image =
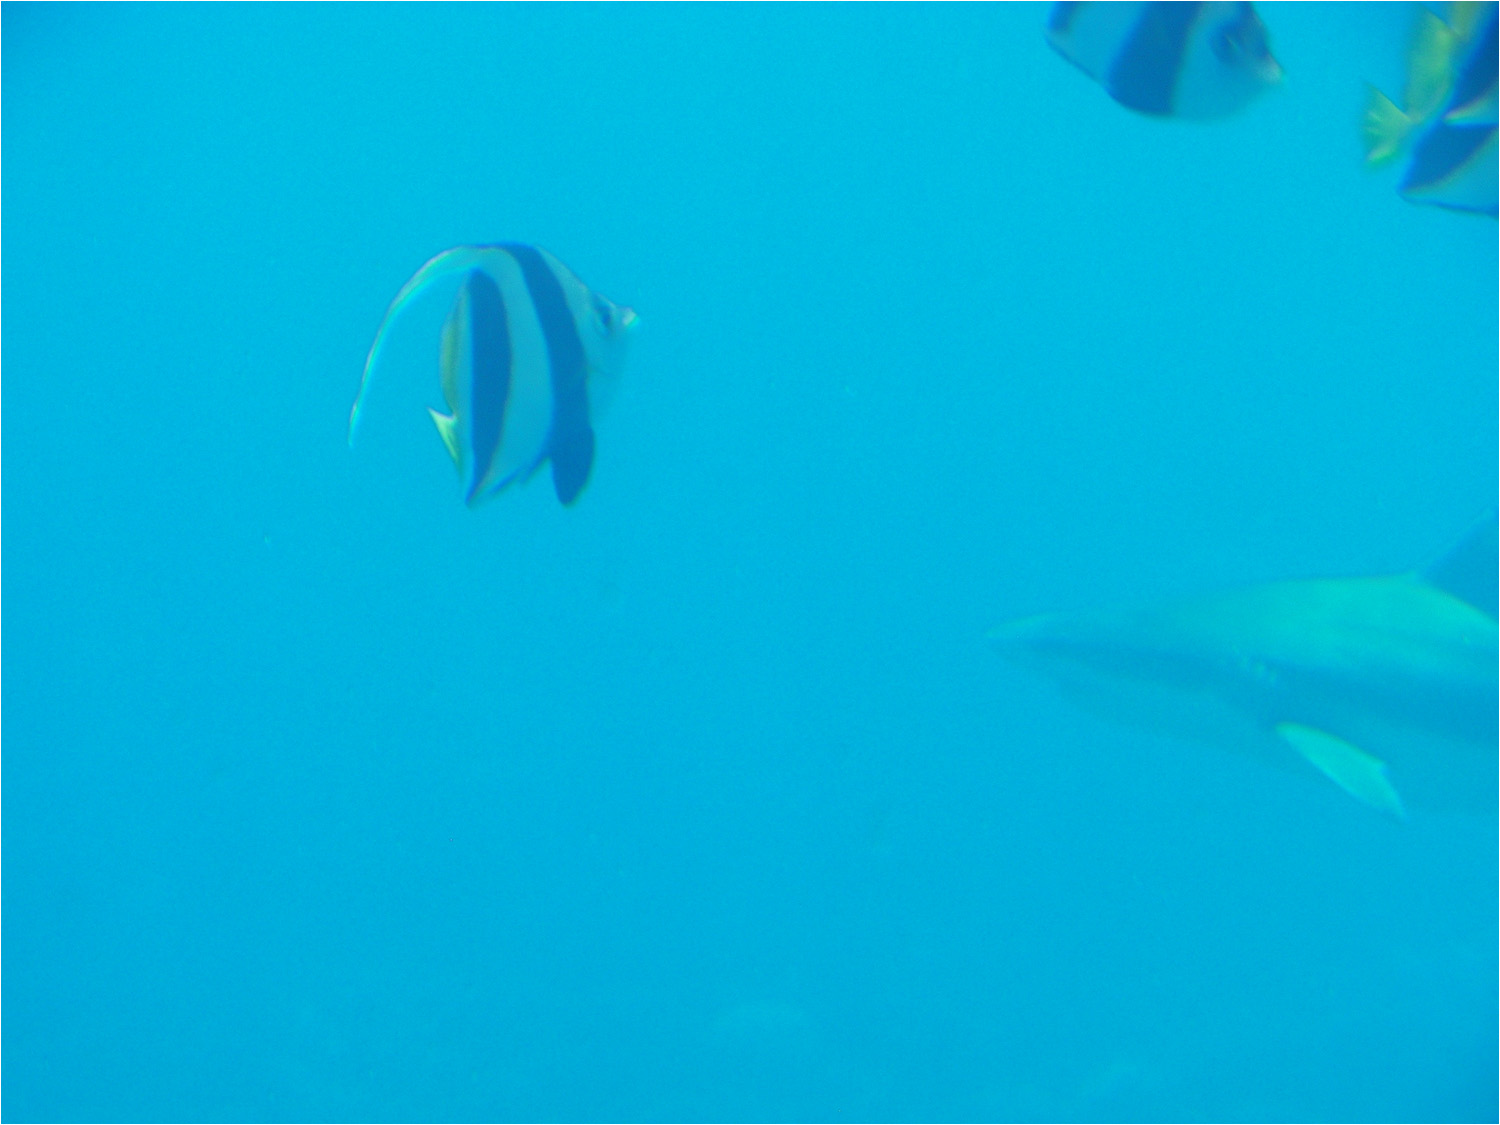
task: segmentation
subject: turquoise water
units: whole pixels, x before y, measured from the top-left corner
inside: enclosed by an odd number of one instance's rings
[[[1046,48],[1043,6],[6,7],[3,12],[4,1113],[10,1120],[764,1119],[1493,1120],[1497,1112],[1496,827],[1456,817],[1381,818],[1321,781],[1097,719],[988,652],[985,630],[1020,614],[1156,599],[1278,578],[1395,572],[1429,559],[1496,503],[1497,230],[1491,221],[1410,205],[1358,162],[1363,80],[1400,90],[1401,8],[1262,6],[1287,81],[1236,118],[1207,127],[1135,117]],[[545,476],[471,513],[431,424],[442,300],[416,307],[391,342],[353,452],[343,431],[366,350],[386,304],[420,262],[451,244],[536,242],[643,319],[586,493],[564,511]]]

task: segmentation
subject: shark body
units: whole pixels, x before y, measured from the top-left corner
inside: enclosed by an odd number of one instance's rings
[[[1402,818],[1408,804],[1495,814],[1500,713],[1500,649],[1496,625],[1497,522],[1491,517],[1450,554],[1423,571],[1391,576],[1275,582],[1149,608],[1046,615],[1014,621],[991,631],[990,642],[1002,654],[1052,675],[1079,701],[1099,711],[1193,738],[1227,744],[1273,762],[1300,768],[1311,765],[1358,801]]]

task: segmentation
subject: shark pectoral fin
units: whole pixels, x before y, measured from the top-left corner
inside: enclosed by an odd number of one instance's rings
[[[1348,742],[1320,730],[1294,723],[1281,723],[1276,726],[1275,731],[1310,763],[1347,793],[1371,807],[1404,819],[1405,813],[1401,799],[1387,777],[1385,763]]]
[[[456,418],[442,413],[430,407],[428,411],[457,469],[462,473],[462,459],[460,449]]]

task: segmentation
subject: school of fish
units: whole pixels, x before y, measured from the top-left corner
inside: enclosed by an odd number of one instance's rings
[[[1497,564],[1496,520],[1491,515],[1453,551],[1424,570],[1388,578],[1289,582],[1148,610],[1039,616],[1002,626],[990,634],[997,651],[1058,677],[1085,702],[1131,700],[1127,713],[1150,711],[1157,726],[1254,748],[1263,757],[1308,767],[1371,808],[1403,818],[1405,775],[1422,805],[1468,796],[1494,812],[1500,658],[1496,624]],[[446,410],[427,409],[458,472],[464,502],[472,508],[550,464],[554,491],[564,507],[576,503],[593,473],[597,404],[620,373],[636,313],[599,295],[547,250],[520,243],[453,247],[428,260],[399,290],[378,325],[348,422],[353,444],[372,374],[400,311],[445,281],[458,286],[439,341],[439,376]],[[1213,122],[1238,113],[1283,80],[1266,27],[1251,3],[1088,3],[1054,3],[1044,31],[1049,45],[1122,106],[1149,117]],[[1443,17],[1418,7],[1401,104],[1372,87],[1362,128],[1367,160],[1371,165],[1401,164],[1400,196],[1415,203],[1494,217],[1497,211],[1497,3],[1454,3]]]

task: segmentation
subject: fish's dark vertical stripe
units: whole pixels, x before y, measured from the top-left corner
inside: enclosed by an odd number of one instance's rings
[[[1438,122],[1423,135],[1413,154],[1407,171],[1399,190],[1402,194],[1417,193],[1437,187],[1463,170],[1468,163],[1485,145],[1496,131],[1496,126],[1449,126]]]
[[[1048,31],[1056,36],[1065,36],[1071,28],[1074,19],[1083,3],[1078,2],[1058,2],[1053,5],[1049,14],[1048,25]]]
[[[1143,5],[1141,13],[1109,73],[1108,90],[1122,104],[1144,113],[1164,116],[1173,113],[1173,95],[1188,47],[1191,33],[1203,7],[1201,3],[1154,2]]]
[[[554,485],[558,498],[565,506],[573,502],[586,484],[591,470],[595,441],[589,417],[587,390],[587,361],[579,331],[559,281],[539,251],[529,246],[514,244],[506,246],[519,265],[545,338],[549,355],[553,404],[552,426],[547,448],[552,462]]]
[[[470,272],[465,283],[469,314],[470,414],[471,474],[465,503],[473,504],[500,448],[511,381],[512,351],[504,300],[498,285],[491,275],[480,270]]]
[[[1477,37],[1451,94],[1449,112],[1461,113],[1475,103],[1479,102],[1496,83],[1500,65],[1500,45],[1497,41],[1497,15],[1492,5],[1484,27]]]

